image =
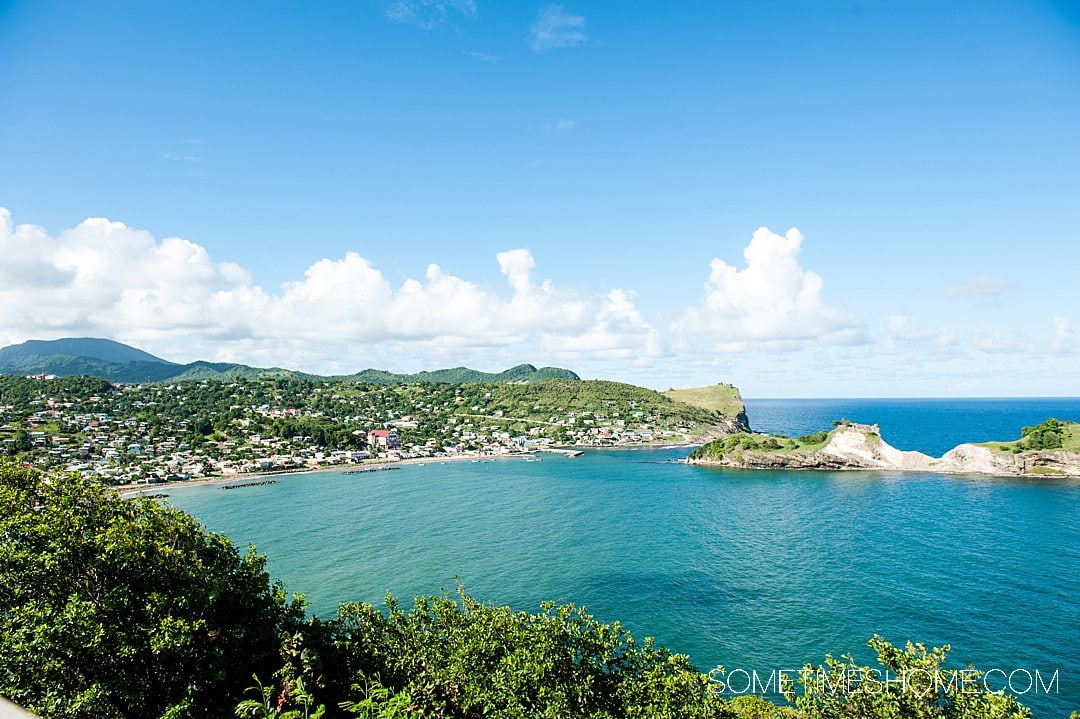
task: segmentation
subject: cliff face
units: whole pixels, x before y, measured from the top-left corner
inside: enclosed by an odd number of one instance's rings
[[[1034,475],[1080,476],[1080,452],[1053,450],[1030,451],[1019,454],[1010,454],[992,451],[986,447],[969,444],[962,444],[949,451],[940,460],[935,460],[932,467],[933,471],[964,473],[975,473],[1009,476]]]
[[[1018,454],[995,452],[988,448],[971,444],[962,444],[938,459],[919,452],[898,450],[882,440],[878,425],[852,424],[841,425],[831,433],[825,445],[816,449],[789,449],[769,450],[736,448],[724,451],[715,448],[687,459],[687,463],[750,469],[871,470],[984,474],[999,476],[1029,476],[1033,475],[1080,476],[1080,453],[1056,450],[1031,451]]]
[[[736,434],[751,432],[747,416],[744,411],[741,411],[734,416],[720,417],[715,420],[713,425],[701,433],[699,438],[701,442],[706,442]]]

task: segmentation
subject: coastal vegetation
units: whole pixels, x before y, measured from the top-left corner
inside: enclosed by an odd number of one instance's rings
[[[225,536],[206,533],[194,518],[152,500],[121,501],[91,482],[72,475],[54,475],[5,463],[0,464],[0,654],[0,694],[49,718],[222,716],[221,705],[233,705],[240,700],[253,672],[267,677],[278,667],[279,635],[304,620],[302,606],[271,581],[264,570],[265,559],[251,551],[241,554]]]
[[[833,433],[824,429],[818,432],[796,437],[788,437],[780,435],[768,435],[745,432],[741,432],[711,441],[693,450],[689,455],[689,459],[704,459],[711,458],[722,459],[725,455],[747,451],[765,453],[781,453],[799,451],[813,452],[822,449],[830,440]]]
[[[1061,421],[1051,418],[1039,424],[1021,428],[1021,439],[1011,442],[992,442],[979,445],[1001,452],[1010,452],[1016,454],[1027,452],[1043,450],[1059,450],[1075,452],[1080,452],[1080,425],[1072,421]]]
[[[833,429],[796,437],[773,436],[744,432],[736,433],[710,441],[692,451],[687,459],[689,463],[753,469],[877,470],[983,474],[1001,476],[1080,476],[1080,424],[1052,419],[1023,429],[1020,441],[961,444],[937,458],[919,452],[898,450],[885,442],[877,425],[861,425],[844,419],[833,422]]]
[[[416,598],[408,609],[388,595],[385,611],[366,603],[345,603],[332,618],[308,616],[303,598],[290,596],[265,573],[265,558],[251,549],[242,553],[224,535],[207,533],[191,516],[149,499],[124,500],[79,475],[47,473],[0,461],[0,657],[0,693],[47,719],[86,717],[123,719],[237,716],[280,719],[306,717],[612,718],[807,719],[934,717],[946,719],[1024,719],[1031,714],[1010,695],[993,694],[980,683],[963,690],[954,682],[927,692],[917,683],[859,681],[878,672],[933,671],[943,668],[948,649],[900,648],[876,637],[870,641],[882,668],[863,667],[829,658],[823,667],[806,667],[803,683],[783,686],[790,704],[781,706],[758,696],[735,696],[714,673],[704,673],[685,656],[630,635],[617,623],[599,622],[580,606],[545,603],[535,613],[482,603],[459,587],[456,595]],[[829,682],[814,682],[822,669],[832,672]]]

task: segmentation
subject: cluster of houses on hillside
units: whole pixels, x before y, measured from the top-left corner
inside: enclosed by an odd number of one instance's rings
[[[177,436],[152,436],[146,422],[133,417],[116,418],[106,413],[68,414],[56,408],[30,413],[21,424],[29,429],[21,429],[10,422],[0,426],[0,454],[16,455],[19,434],[23,432],[29,444],[31,462],[99,478],[111,484],[160,483],[210,476],[267,473],[354,464],[373,459],[392,461],[425,454],[402,452],[402,440],[395,429],[375,429],[367,432],[367,450],[328,450],[316,445],[310,437],[276,438],[250,434],[242,439],[203,443],[197,448],[177,437],[188,435],[188,421],[180,420],[174,429]]]
[[[410,411],[377,409],[375,403],[349,398],[349,415],[334,417],[312,407],[282,406],[269,402],[231,405],[239,418],[231,421],[227,429],[208,436],[193,431],[190,415],[181,411],[162,412],[151,397],[167,392],[174,408],[192,400],[191,387],[156,387],[146,390],[128,385],[109,397],[86,397],[74,402],[44,394],[26,407],[0,406],[0,454],[16,455],[28,463],[82,473],[112,484],[155,483],[210,476],[289,471],[379,461],[471,455],[476,457],[528,452],[558,444],[585,446],[606,446],[686,440],[690,427],[662,426],[631,405],[626,415],[583,412],[570,412],[534,422],[519,435],[507,431],[512,418],[503,417],[501,411],[486,412],[484,406],[461,406],[458,414],[450,404],[435,406],[420,398]],[[352,449],[321,447],[311,436],[270,436],[266,429],[275,420],[332,421],[335,426],[354,427]],[[417,429],[423,419],[438,418],[438,422],[426,422],[424,431]],[[332,394],[332,403],[347,401]]]

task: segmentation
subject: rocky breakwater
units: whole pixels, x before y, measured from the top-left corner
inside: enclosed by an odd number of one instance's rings
[[[885,442],[878,426],[841,421],[832,431],[792,438],[743,433],[715,440],[693,451],[686,461],[691,464],[751,469],[794,470],[873,470],[911,472],[932,472],[1005,476],[1080,476],[1080,424],[1050,420],[1042,424],[1025,428],[1022,439],[1012,442],[995,442],[980,444],[961,444],[937,459],[921,452],[899,450]]]

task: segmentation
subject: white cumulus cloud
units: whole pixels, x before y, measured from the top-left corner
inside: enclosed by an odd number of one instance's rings
[[[703,298],[699,305],[686,309],[674,328],[682,336],[721,350],[741,351],[753,347],[792,349],[817,344],[850,344],[862,341],[861,322],[844,308],[827,303],[822,295],[823,281],[819,274],[801,267],[798,256],[805,237],[794,227],[782,236],[762,227],[755,231],[743,254],[745,266],[739,269],[718,258],[712,260]]]
[[[101,335],[146,346],[172,349],[187,357],[280,364],[321,371],[327,368],[319,358],[336,357],[335,370],[349,370],[348,364],[390,359],[398,369],[405,360],[424,367],[436,355],[468,362],[471,352],[484,348],[484,362],[494,349],[520,361],[539,361],[544,357],[596,355],[643,362],[662,353],[658,335],[635,308],[631,293],[618,289],[603,293],[567,289],[534,278],[537,263],[529,250],[521,248],[499,253],[495,258],[506,284],[504,288],[491,288],[448,273],[436,264],[429,265],[422,278],[408,279],[395,288],[372,262],[355,251],[315,262],[298,278],[271,292],[257,284],[242,266],[213,260],[204,247],[180,238],[155,239],[150,233],[102,218],[91,218],[53,237],[39,226],[12,224],[10,212],[0,209],[0,339],[8,342],[73,335]]]

